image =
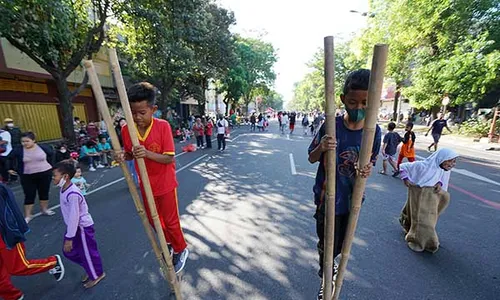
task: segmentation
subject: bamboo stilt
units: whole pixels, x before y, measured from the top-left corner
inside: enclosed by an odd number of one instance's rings
[[[325,299],[330,299],[333,293],[332,288],[334,256],[335,208],[336,170],[336,150],[329,150],[326,154],[326,184],[325,207],[324,252],[323,255],[323,290]],[[331,137],[335,138],[336,134],[336,120],[335,93],[334,80],[335,76],[334,59],[334,41],[333,36],[324,37],[324,49],[325,61],[324,65],[325,81],[326,119],[326,134]]]
[[[366,113],[366,118],[364,126],[360,151],[358,162],[358,169],[369,164],[371,159],[377,120],[378,111],[380,106],[380,101],[385,71],[388,52],[388,46],[384,44],[374,46],[374,52],[373,57],[368,91],[368,95]],[[335,284],[335,291],[333,299],[336,300],[339,298],[347,265],[349,258],[356,229],[363,196],[365,189],[367,179],[357,175],[353,190],[351,208],[346,235],[342,250],[342,256]]]
[[[120,164],[131,195],[138,214],[140,217],[149,240],[153,249],[153,251],[160,265],[161,271],[164,276],[165,280],[167,280],[167,269],[164,261],[162,257],[162,254],[150,225],[135,183],[125,162]],[[106,124],[109,129],[113,128],[114,126],[101,86],[92,61],[85,61],[84,63],[98,107],[98,109]],[[114,130],[109,130],[108,132],[110,136],[113,149],[114,149],[115,153],[121,152],[121,146],[117,135]]]
[[[182,298],[179,281],[177,279],[172,261],[160,221],[154,199],[144,159],[136,159],[140,172],[140,176],[144,189],[146,195],[146,199],[154,225],[160,244],[161,249],[166,263],[168,272],[167,277],[174,291],[177,300],[181,300]],[[140,145],[137,132],[130,107],[126,90],[121,71],[116,51],[114,48],[109,48],[109,56],[112,69],[119,96],[127,123],[129,124],[128,129],[133,146],[137,146]]]

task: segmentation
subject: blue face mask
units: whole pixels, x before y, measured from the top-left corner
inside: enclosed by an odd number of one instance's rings
[[[365,109],[350,109],[346,108],[347,113],[350,121],[353,122],[358,122],[364,119],[365,117]]]

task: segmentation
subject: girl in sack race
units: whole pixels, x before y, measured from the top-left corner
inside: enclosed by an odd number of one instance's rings
[[[410,249],[417,252],[421,252],[426,251],[434,253],[439,249],[439,240],[436,231],[436,225],[439,217],[449,204],[450,198],[448,191],[451,170],[456,164],[456,160],[459,155],[454,151],[443,147],[424,160],[412,163],[405,163],[400,166],[400,177],[408,188],[408,197],[399,220],[406,234],[405,239]]]

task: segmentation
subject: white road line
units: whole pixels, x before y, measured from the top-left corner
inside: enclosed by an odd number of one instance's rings
[[[125,178],[123,177],[108,183],[93,190],[90,191],[85,195],[88,196],[103,189],[120,182],[124,180]],[[200,157],[186,165],[175,171],[178,173],[187,168],[206,157],[209,154],[205,154]],[[60,207],[60,203],[56,205],[49,208],[51,211]],[[33,219],[42,215],[41,212],[40,212],[33,215],[32,218]],[[181,153],[175,156],[179,156],[186,152]]]
[[[293,155],[291,152],[289,155],[291,170],[292,175],[296,175],[297,174],[296,169],[296,168]]]
[[[207,154],[205,154],[195,160],[184,166],[177,170],[176,169],[176,173],[177,173],[187,168],[197,162],[203,159],[209,155]]]
[[[500,183],[475,173],[467,170],[465,169],[454,168],[450,171],[458,173],[462,175],[466,176],[488,183],[500,186]],[[423,161],[426,158],[418,155],[417,155],[415,156]]]
[[[178,157],[188,152],[182,152],[173,156],[175,157],[174,158]]]

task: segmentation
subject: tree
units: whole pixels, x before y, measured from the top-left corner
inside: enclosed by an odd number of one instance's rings
[[[223,100],[226,105],[226,114],[230,104],[237,103],[240,99],[248,112],[248,106],[255,96],[266,96],[271,89],[276,76],[273,69],[274,65],[277,60],[277,55],[272,44],[263,41],[259,39],[249,38],[244,38],[240,36],[236,36],[234,40],[234,57],[229,61],[230,67],[226,74],[222,77],[221,82],[220,92],[226,93]]]
[[[238,65],[233,66],[221,80],[220,88],[218,90],[219,93],[224,93],[223,103],[224,102],[226,109],[225,115],[227,115],[229,111],[229,106],[234,103],[238,102],[245,92],[248,88],[248,84],[246,80],[246,70],[242,66],[237,64]]]
[[[370,25],[360,38],[366,56],[373,44],[382,42],[390,44],[390,50],[387,73],[411,100],[412,106],[428,109],[440,106],[444,94],[449,94],[451,105],[458,105],[469,102],[477,102],[491,92],[500,90],[500,62],[499,58],[500,44],[500,3],[496,0],[423,0],[410,2],[403,0],[372,0],[372,9],[375,17],[370,20]]]
[[[186,82],[181,84],[181,97],[192,96],[198,100],[200,114],[204,114],[206,99],[205,94],[210,80],[219,80],[228,72],[234,57],[234,43],[232,35],[228,28],[236,22],[233,13],[213,3],[207,2],[205,8],[199,10],[205,13],[202,16],[203,26],[200,33],[200,38],[193,43],[194,58],[196,62],[191,70]]]
[[[50,74],[56,83],[63,121],[63,135],[72,142],[76,141],[73,126],[73,107],[71,101],[85,86],[87,82],[86,76],[79,88],[74,91],[70,90],[67,83],[67,78],[81,63],[84,58],[91,58],[92,54],[98,52],[104,40],[104,27],[110,6],[110,0],[79,1],[59,0],[55,1],[43,0],[33,1],[14,0],[10,1],[3,1],[0,7],[0,35],[5,38],[14,46],[23,52]]]
[[[294,110],[301,111],[324,110],[325,105],[324,84],[324,49],[319,49],[313,56],[312,60],[307,64],[310,70],[300,82],[296,83],[294,90],[294,95],[290,104],[290,108]],[[335,86],[337,106],[341,106],[340,98],[345,80],[350,72],[363,67],[365,63],[351,51],[352,41],[340,42],[335,45]]]
[[[283,102],[284,104],[283,96],[275,91],[270,91],[264,96],[262,101],[259,106],[259,111],[263,111],[268,108],[273,108],[274,110],[278,110],[278,111],[283,109]]]

